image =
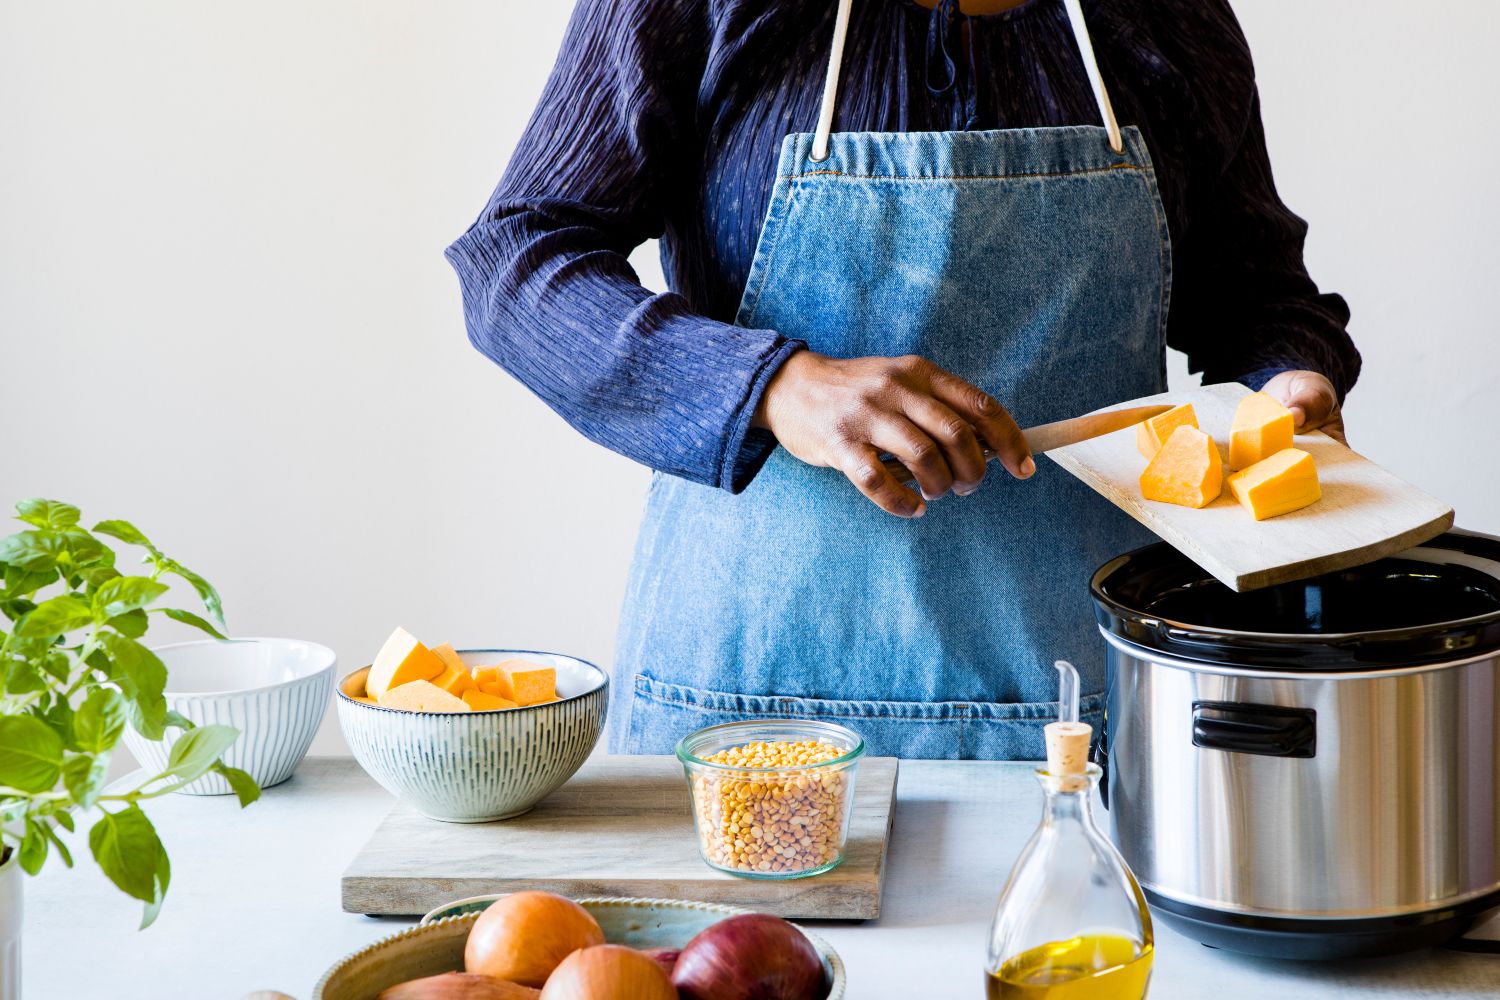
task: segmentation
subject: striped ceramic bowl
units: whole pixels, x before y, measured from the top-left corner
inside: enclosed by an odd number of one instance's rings
[[[163,646],[153,650],[167,667],[166,705],[199,725],[220,724],[238,728],[240,735],[224,754],[225,763],[248,772],[264,789],[288,779],[305,755],[324,716],[332,692],[336,660],[334,652],[323,645],[278,637],[223,640],[208,639]],[[147,741],[129,727],[125,734],[126,744],[141,766],[154,773],[164,770],[177,730],[170,730],[167,741]],[[180,790],[189,794],[229,794],[232,790],[224,778],[210,773]]]
[[[464,943],[481,910],[497,897],[489,896],[457,901],[429,914],[420,925],[383,939],[348,956],[329,969],[315,987],[313,1000],[367,1000],[385,989],[410,980],[463,969]],[[751,912],[737,907],[679,900],[600,897],[577,900],[598,921],[607,941],[637,948],[680,948],[700,931],[726,917]],[[825,1000],[845,1000],[845,970],[838,954],[823,939],[801,927],[823,961],[829,987]]]
[[[337,710],[342,730],[356,760],[384,788],[427,817],[450,822],[483,822],[519,816],[569,779],[590,755],[603,729],[607,709],[608,677],[598,666],[570,656],[532,651],[484,649],[458,651],[469,667],[520,658],[556,669],[558,701],[513,709],[455,713],[417,712],[384,708],[353,698],[364,691],[368,667],[355,671],[338,682]]]

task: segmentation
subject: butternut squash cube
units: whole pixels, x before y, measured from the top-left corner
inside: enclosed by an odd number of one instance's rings
[[[1314,460],[1309,453],[1289,447],[1229,476],[1228,485],[1235,496],[1257,521],[1309,506],[1321,498],[1321,490]]]
[[[556,697],[555,686],[556,670],[550,667],[544,667],[521,660],[510,660],[499,664],[496,669],[495,693],[524,706],[550,701]]]
[[[1153,459],[1164,443],[1178,426],[1199,427],[1195,412],[1191,403],[1186,403],[1141,422],[1136,425],[1136,441],[1138,449],[1147,460]]]
[[[462,699],[472,711],[485,711],[518,708],[517,702],[475,689],[463,692]]]
[[[391,689],[416,680],[429,681],[443,672],[443,662],[404,628],[398,627],[388,638],[373,662],[366,680],[366,694],[383,702],[383,695]]]
[[[432,647],[432,652],[444,663],[445,667],[461,670],[466,673],[471,673],[468,667],[463,661],[461,657],[450,643],[445,643]]]
[[[1141,475],[1140,482],[1143,498],[1195,508],[1205,507],[1221,494],[1223,483],[1223,464],[1217,446],[1211,437],[1195,427],[1183,425],[1175,429]]]
[[[1264,392],[1256,392],[1242,398],[1237,408],[1232,427],[1229,459],[1231,468],[1244,469],[1284,449],[1292,447],[1295,427],[1293,414],[1277,400]]]
[[[377,700],[381,706],[412,711],[431,712],[468,712],[470,708],[468,704],[426,680],[416,680],[390,688]]]
[[[466,667],[456,668],[452,666],[446,666],[441,674],[432,679],[432,683],[440,688],[457,697],[461,697],[466,691],[474,690],[476,686],[474,679]]]

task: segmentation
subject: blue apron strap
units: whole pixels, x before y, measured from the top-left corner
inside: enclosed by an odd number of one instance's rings
[[[811,156],[816,163],[827,160],[837,100],[837,90],[853,0],[839,0],[832,43]],[[1076,43],[1112,149],[1117,153],[1123,152],[1123,139],[1112,105],[1102,78],[1079,0],[1063,0]]]

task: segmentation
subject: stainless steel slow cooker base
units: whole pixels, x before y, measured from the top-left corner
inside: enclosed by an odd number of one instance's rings
[[[1500,901],[1500,539],[1454,531],[1399,556],[1306,581],[1235,595],[1165,544],[1140,549],[1103,566],[1092,580],[1096,612],[1106,646],[1105,714],[1098,751],[1112,833],[1154,907],[1167,923],[1209,945],[1261,955],[1310,959],[1382,954],[1432,945],[1460,933],[1478,915]]]
[[[1478,916],[1500,905],[1500,890],[1459,906],[1391,917],[1342,920],[1276,918],[1232,913],[1183,903],[1146,888],[1142,888],[1155,918],[1182,934],[1214,948],[1265,957],[1313,961],[1374,957],[1445,944],[1469,929]]]

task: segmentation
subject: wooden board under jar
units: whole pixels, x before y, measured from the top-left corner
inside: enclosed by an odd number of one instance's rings
[[[572,779],[522,817],[486,824],[455,824],[431,820],[398,803],[341,877],[342,907],[346,912],[415,915],[462,897],[539,888],[572,897],[613,896],[686,899],[743,906],[793,919],[872,919],[879,915],[899,764],[895,758],[865,758],[858,766],[845,858],[838,867],[817,876],[780,880],[739,878],[710,867],[700,857],[682,765],[672,756],[600,756],[590,759]]]

